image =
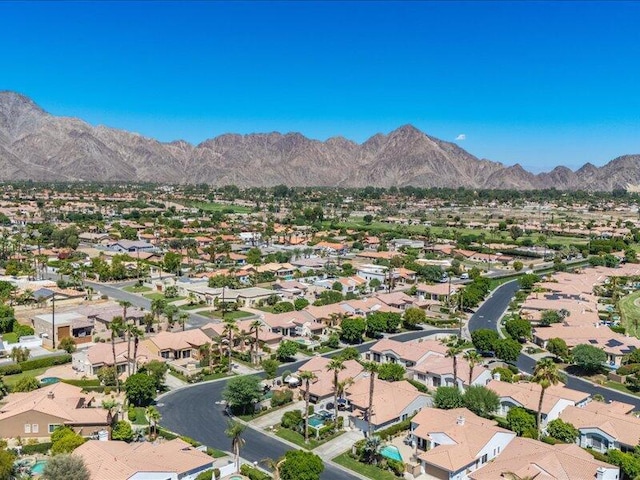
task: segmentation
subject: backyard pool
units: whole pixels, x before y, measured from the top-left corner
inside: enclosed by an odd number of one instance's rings
[[[387,458],[398,461],[402,462],[403,460],[401,455],[397,447],[392,445],[387,445],[380,450],[381,455],[382,455]]]
[[[318,415],[313,415],[309,417],[308,422],[309,426],[316,428],[323,426],[325,420],[322,416]]]
[[[54,384],[60,382],[60,378],[56,377],[45,377],[41,379],[40,382],[43,386],[46,386]]]
[[[48,461],[44,460],[42,461],[38,461],[32,466],[31,470],[31,474],[36,475],[42,475],[43,472],[47,462]]]

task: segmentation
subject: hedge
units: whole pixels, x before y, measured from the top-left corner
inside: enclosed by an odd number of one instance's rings
[[[418,389],[419,392],[423,393],[427,393],[428,391],[428,387],[422,383],[416,380],[412,379],[405,379],[405,380]]]
[[[43,454],[47,454],[51,447],[52,446],[52,442],[46,442],[42,443],[28,444],[22,447],[22,453],[26,455],[37,454],[35,453]]]
[[[624,365],[617,369],[616,373],[619,375],[628,375],[636,373],[640,371],[640,364],[636,363],[634,364],[630,364]]]
[[[376,433],[382,440],[386,440],[393,437],[398,433],[410,429],[411,418],[407,419],[380,431],[376,432]]]
[[[17,364],[7,364],[9,365],[0,366],[0,375],[11,375],[18,374],[22,373],[22,368]]]
[[[62,382],[71,385],[83,388],[86,387],[97,387],[101,386],[100,380],[96,379],[63,379]]]
[[[257,469],[246,464],[243,464],[240,469],[240,473],[245,476],[252,480],[271,480],[270,476]]]

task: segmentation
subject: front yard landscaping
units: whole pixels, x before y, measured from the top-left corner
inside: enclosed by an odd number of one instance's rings
[[[374,480],[397,480],[398,477],[389,471],[388,470],[384,470],[374,465],[369,465],[362,463],[351,457],[350,452],[348,451],[332,459],[334,462],[361,475]]]

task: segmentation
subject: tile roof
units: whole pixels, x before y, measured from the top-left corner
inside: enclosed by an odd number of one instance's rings
[[[525,408],[533,411],[537,411],[541,388],[539,384],[532,382],[523,382],[511,383],[495,380],[490,380],[486,387],[497,393],[499,397],[503,398],[507,397],[514,400]],[[590,394],[567,388],[562,384],[547,387],[543,401],[542,413],[548,414],[561,399],[568,400],[574,403],[582,402],[588,398]]]
[[[593,401],[583,407],[570,406],[566,408],[561,412],[560,417],[563,421],[573,424],[577,429],[588,428],[596,428],[602,431],[624,445],[635,446],[640,442],[640,418],[622,412],[628,411],[629,405],[618,402],[614,402],[610,404]]]

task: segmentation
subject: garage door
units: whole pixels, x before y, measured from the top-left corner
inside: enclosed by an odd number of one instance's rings
[[[426,474],[438,479],[444,480],[448,480],[449,478],[449,473],[435,466],[426,463],[424,464],[425,468],[425,472]]]

